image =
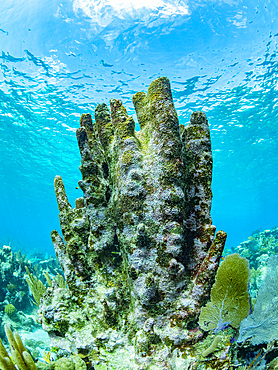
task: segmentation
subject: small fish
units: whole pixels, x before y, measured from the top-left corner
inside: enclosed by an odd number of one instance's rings
[[[219,257],[222,259],[220,260],[224,260],[224,257],[223,256]]]
[[[107,67],[113,67],[113,65],[108,63],[104,62],[104,60],[101,60],[100,63],[102,66]]]
[[[44,354],[42,356],[44,360],[48,363],[52,362],[51,361],[51,351],[47,352],[44,350]]]
[[[78,185],[76,188],[75,186],[75,189],[79,189]]]
[[[231,345],[236,341],[235,337],[233,337],[229,339],[227,345]]]

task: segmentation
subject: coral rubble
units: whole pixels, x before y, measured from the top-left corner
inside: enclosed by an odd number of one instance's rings
[[[184,347],[202,337],[203,332],[197,328],[197,319],[201,308],[208,300],[227,235],[222,230],[216,233],[210,215],[211,203],[212,155],[208,122],[204,113],[194,111],[187,126],[179,125],[168,79],[163,77],[151,83],[147,94],[141,92],[134,95],[133,100],[141,131],[135,132],[135,121],[127,113],[121,101],[112,99],[110,103],[111,115],[106,104],[97,105],[94,123],[90,114],[83,114],[76,134],[81,156],[80,170],[82,175],[79,185],[84,195],[76,200],[75,208],[71,207],[66,194],[62,178],[57,175],[54,183],[60,215],[60,221],[63,238],[56,231],[52,231],[52,239],[57,256],[64,271],[67,287],[52,286],[44,293],[40,306],[40,315],[44,329],[50,334],[53,344],[88,357],[97,370],[103,363],[112,364],[118,369],[164,369],[176,366],[187,366],[190,356],[183,358]]]

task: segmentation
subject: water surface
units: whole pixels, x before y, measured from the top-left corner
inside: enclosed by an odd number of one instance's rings
[[[110,98],[122,99],[128,111],[136,119],[132,103],[132,94],[138,91],[145,91],[152,80],[160,76],[167,76],[171,82],[174,101],[181,123],[187,124],[192,111],[199,110],[206,112],[211,128],[214,161],[212,218],[217,228],[228,232],[227,246],[231,247],[246,239],[255,229],[267,229],[277,225],[278,193],[278,146],[277,69],[278,3],[271,1],[248,0],[166,1],[159,0],[147,1],[104,0],[38,1],[2,0],[0,6],[0,116],[1,144],[0,185],[1,203],[0,241],[25,251],[37,249],[53,253],[50,237],[51,230],[59,227],[57,206],[53,188],[53,179],[56,174],[62,175],[71,204],[82,192],[75,188],[80,177],[78,168],[80,160],[75,134],[81,113],[93,112],[96,105],[102,102],[109,103]]]

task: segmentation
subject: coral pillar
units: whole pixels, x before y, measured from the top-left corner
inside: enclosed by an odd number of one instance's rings
[[[106,347],[98,338],[111,330],[121,338],[128,341],[124,348],[132,347],[134,363],[150,366],[153,361],[162,361],[166,351],[170,360],[173,350],[193,340],[192,328],[203,304],[208,300],[227,234],[221,231],[216,234],[210,217],[211,200],[212,156],[208,122],[204,113],[193,112],[188,127],[180,126],[173,102],[169,80],[163,77],[151,83],[147,93],[134,94],[133,101],[141,130],[136,133],[134,119],[129,116],[120,100],[110,100],[111,115],[106,104],[97,105],[94,123],[89,114],[82,115],[77,135],[81,158],[80,170],[82,175],[79,185],[85,195],[77,200],[75,209],[70,207],[61,177],[56,176],[55,183],[63,239],[55,230],[51,233],[57,256],[64,270],[68,286],[68,290],[60,293],[68,312],[54,308],[55,314],[48,311],[58,299],[57,289],[48,290],[41,308],[41,315],[44,326],[57,339],[57,334],[71,342],[80,350]],[[79,319],[73,320],[79,311]]]

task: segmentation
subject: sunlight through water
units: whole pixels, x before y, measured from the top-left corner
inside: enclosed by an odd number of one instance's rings
[[[142,0],[136,1],[115,0],[29,1],[3,0],[0,5],[1,22],[0,29],[0,53],[1,209],[0,241],[25,250],[42,250],[53,253],[50,236],[51,230],[59,227],[57,206],[53,186],[54,175],[62,175],[71,204],[81,193],[80,189],[75,189],[81,176],[79,170],[80,158],[75,133],[81,113],[93,112],[98,103],[108,103],[111,98],[120,99],[137,122],[131,96],[138,91],[146,91],[151,81],[160,76],[166,76],[170,79],[175,106],[182,124],[188,123],[192,110],[202,110],[207,114],[211,131],[214,161],[212,218],[215,225],[228,233],[227,246],[231,248],[247,238],[253,230],[270,228],[277,225],[278,191],[278,109],[277,94],[278,78],[277,47],[278,27],[277,20],[278,4],[272,1],[208,0],[204,1]]]

